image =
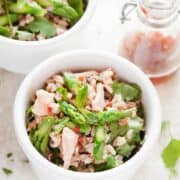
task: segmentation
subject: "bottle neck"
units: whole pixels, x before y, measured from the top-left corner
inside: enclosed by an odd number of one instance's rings
[[[178,15],[178,1],[176,0],[137,0],[138,5],[137,10],[138,15],[141,21],[144,23],[153,27],[155,27],[159,28],[167,26],[174,22],[177,19]]]

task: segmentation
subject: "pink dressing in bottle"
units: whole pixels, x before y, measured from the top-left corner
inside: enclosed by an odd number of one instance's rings
[[[137,14],[136,18],[132,18],[130,22],[125,23],[128,24],[126,28],[127,30],[122,40],[120,55],[124,56],[126,58],[131,61],[143,70],[150,78],[155,79],[163,78],[172,74],[179,68],[180,64],[180,28],[178,16],[178,8],[176,0],[138,0],[137,3],[137,9],[136,7]]]

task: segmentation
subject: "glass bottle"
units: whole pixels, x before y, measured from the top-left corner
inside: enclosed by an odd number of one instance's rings
[[[151,78],[160,78],[168,76],[177,70],[180,66],[180,19],[178,15],[178,0],[138,0],[136,1],[132,1],[125,4],[122,9],[122,16],[121,20],[124,26],[125,30],[121,41],[120,50],[120,55],[128,59],[138,66]]]

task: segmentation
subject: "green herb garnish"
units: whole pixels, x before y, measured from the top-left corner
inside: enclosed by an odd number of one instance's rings
[[[114,82],[112,85],[113,93],[116,94],[121,94],[123,99],[126,101],[130,101],[137,100],[139,97],[140,99],[141,93],[141,91],[139,87],[135,84],[129,84],[122,82]]]
[[[13,155],[13,153],[11,152],[7,153],[6,156],[7,158],[11,158]]]
[[[2,168],[3,173],[7,176],[9,176],[14,172],[10,169],[6,168]]]
[[[177,163],[180,158],[180,140],[175,139],[171,139],[171,140],[167,146],[166,146],[161,155],[163,161],[165,166],[170,170],[172,174],[175,174],[176,170],[175,171],[175,167]]]
[[[28,30],[33,33],[40,33],[44,38],[48,38],[53,37],[56,33],[56,28],[54,24],[45,18],[41,17],[42,18],[37,18],[27,26],[27,30]]]

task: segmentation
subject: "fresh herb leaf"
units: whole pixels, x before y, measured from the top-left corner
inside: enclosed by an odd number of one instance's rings
[[[171,139],[171,140],[167,146],[166,146],[161,155],[163,161],[165,166],[173,173],[175,172],[175,167],[180,157],[180,140],[175,139]]]
[[[138,131],[142,129],[143,127],[143,122],[141,118],[137,117],[136,117],[133,119],[128,120],[128,127],[135,130],[136,131]]]
[[[126,133],[128,129],[128,126],[121,126],[117,123],[111,123],[110,126],[110,132],[111,130],[109,142],[111,142],[118,136],[124,136]]]
[[[11,158],[13,155],[13,153],[11,152],[7,153],[6,156],[7,158]]]
[[[138,100],[136,99],[140,98],[141,94],[141,90],[140,90],[139,86],[138,86],[135,84],[130,84],[132,85],[122,82],[114,82],[112,85],[113,93],[116,94],[121,94],[123,99],[126,101]]]
[[[9,176],[14,172],[10,169],[6,168],[2,168],[2,170],[6,176]]]
[[[131,139],[128,140],[128,143],[131,144],[137,144],[141,143],[142,140],[141,135],[141,131],[137,131],[133,130],[132,136]]]
[[[113,168],[117,166],[117,162],[114,156],[110,155],[109,155],[106,160],[108,169],[109,169]]]
[[[27,26],[27,30],[28,30],[33,33],[39,33],[45,38],[49,38],[55,36],[56,32],[56,28],[54,24],[45,18],[40,17],[42,18],[37,18]]]
[[[128,158],[129,157],[131,156],[133,149],[134,151],[135,146],[134,145],[130,145],[126,143],[126,144],[123,145],[118,147],[117,150],[118,154],[119,154]]]

